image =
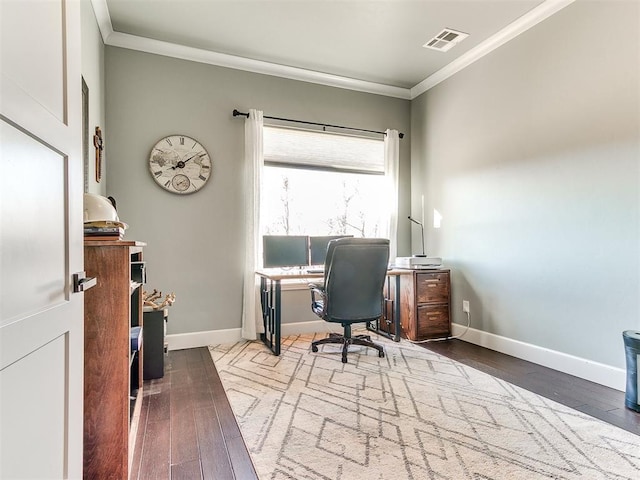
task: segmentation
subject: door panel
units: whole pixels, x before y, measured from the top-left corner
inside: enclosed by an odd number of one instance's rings
[[[72,293],[72,274],[83,270],[82,199],[80,32],[79,0],[0,1],[0,372],[0,417],[2,424],[0,436],[0,478],[82,478],[83,344],[83,293]]]
[[[67,382],[65,376],[66,364],[48,361],[52,359],[63,358],[67,347],[67,339],[66,335],[51,341],[0,372],[0,395],[2,406],[0,437],[2,448],[2,478],[48,479],[65,478],[65,418],[58,413],[67,411],[66,398]],[[32,450],[40,452],[36,461],[25,461],[24,453]],[[33,432],[42,432],[42,425],[47,425],[48,430],[45,435],[33,435]]]
[[[0,209],[4,234],[2,240],[0,283],[3,287],[0,293],[0,326],[18,318],[58,305],[66,300],[66,275],[65,205],[66,189],[65,185],[66,157],[3,121],[0,126],[2,169],[3,174],[0,183],[1,198]]]
[[[65,123],[64,106],[64,92],[65,70],[64,47],[65,32],[63,18],[65,1],[18,1],[2,2],[2,15],[0,15],[0,43],[2,51],[3,74],[61,122]],[[41,76],[46,75],[47,81],[43,82]],[[39,72],[34,76],[34,70]]]

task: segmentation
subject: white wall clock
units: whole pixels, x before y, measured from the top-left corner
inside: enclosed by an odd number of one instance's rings
[[[190,194],[199,191],[207,182],[211,176],[212,166],[211,158],[205,148],[196,140],[188,136],[176,134],[164,137],[157,142],[152,149],[149,158],[149,167],[152,177],[158,185],[170,192],[178,194]]]

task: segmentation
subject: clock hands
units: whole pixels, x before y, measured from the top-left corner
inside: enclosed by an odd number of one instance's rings
[[[171,167],[169,167],[173,170],[177,169],[178,168],[184,168],[186,163],[195,157],[200,155],[198,152],[187,159],[183,161],[183,160],[178,161],[178,162],[175,166]]]

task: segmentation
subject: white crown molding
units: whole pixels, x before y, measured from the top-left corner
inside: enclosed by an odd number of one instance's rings
[[[114,31],[112,25],[106,0],[91,0],[98,25],[103,41],[107,45],[124,48],[181,59],[246,71],[341,88],[404,99],[410,99],[410,89],[352,79],[345,77],[292,67],[194,48]]]
[[[412,100],[420,95],[491,52],[574,2],[576,0],[547,0],[489,38],[411,88],[411,96]]]
[[[287,66],[194,48],[114,31],[112,25],[106,0],[91,0],[103,41],[107,45],[136,50],[176,58],[278,77],[392,97],[412,100],[509,41],[571,4],[576,0],[547,0],[480,44],[410,89],[370,82],[293,67]]]
[[[108,37],[114,32],[112,25],[110,16],[106,0],[91,0],[91,2],[99,29],[102,37],[103,43],[107,44]]]
[[[363,92],[405,99],[410,99],[410,89],[391,86],[370,82],[293,67],[286,66],[190,47],[170,43],[123,33],[115,32],[108,37],[106,44],[113,46],[203,63],[256,73],[274,76]]]

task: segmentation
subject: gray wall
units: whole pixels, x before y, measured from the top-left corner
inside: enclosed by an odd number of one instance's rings
[[[168,334],[239,328],[241,323],[243,241],[243,202],[245,187],[242,181],[242,164],[244,144],[244,122],[241,117],[232,118],[232,110],[260,109],[269,115],[379,130],[393,128],[407,134],[400,147],[400,219],[408,214],[410,198],[410,101],[327,87],[106,46],[107,123],[109,135],[107,175],[107,194],[116,197],[120,218],[131,226],[125,237],[147,242],[144,256],[148,266],[148,289],[156,288],[166,293],[175,291],[177,299],[170,312]],[[182,197],[164,191],[154,183],[148,171],[147,160],[151,148],[162,136],[180,132],[198,139],[208,150],[214,161],[212,179],[199,193]],[[401,223],[399,230],[399,253],[406,255],[409,250],[409,227]],[[309,186],[318,189],[318,199],[322,197],[321,186]],[[305,297],[305,311],[310,308]]]
[[[601,1],[578,1],[412,101],[412,205],[416,212],[423,194],[427,219],[435,208],[444,216],[441,229],[428,228],[428,252],[443,257],[453,270],[452,298],[455,323],[466,324],[461,308],[462,299],[470,300],[473,328],[617,367],[625,367],[621,331],[640,328],[640,27],[639,2]]]
[[[95,152],[92,141],[96,126],[100,126],[105,145],[108,145],[108,134],[105,127],[105,94],[104,45],[99,31],[91,2],[83,0],[80,4],[81,16],[81,65],[82,75],[89,90],[89,119],[88,123],[89,129],[89,157],[88,168],[89,192],[102,195],[106,194],[106,178],[104,165],[102,180],[98,183],[95,176]],[[108,149],[104,149],[103,154],[105,160],[108,156]]]

